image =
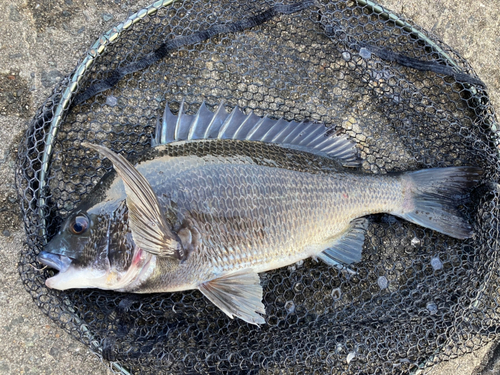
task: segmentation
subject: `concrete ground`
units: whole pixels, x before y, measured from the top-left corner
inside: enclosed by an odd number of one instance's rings
[[[108,374],[111,370],[85,347],[70,337],[39,311],[21,284],[17,270],[18,256],[24,237],[13,180],[17,145],[36,109],[47,97],[60,78],[71,72],[78,60],[97,37],[112,26],[125,18],[128,11],[136,11],[150,1],[112,0],[22,0],[14,1],[0,0],[0,141],[0,270],[0,374]],[[497,0],[381,0],[382,4],[407,17],[437,35],[466,58],[489,88],[492,101],[496,109],[500,111],[500,5]],[[475,352],[426,370],[425,374],[442,375],[496,374],[500,372],[500,350],[492,344]]]

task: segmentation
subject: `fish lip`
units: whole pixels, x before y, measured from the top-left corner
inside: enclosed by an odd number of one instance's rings
[[[50,253],[45,251],[43,251],[38,255],[37,259],[39,262],[46,266],[54,269],[60,272],[66,272],[69,268],[72,262],[72,259],[68,257],[63,255]]]

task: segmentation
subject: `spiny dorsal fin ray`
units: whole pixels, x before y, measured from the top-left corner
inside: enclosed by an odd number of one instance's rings
[[[167,223],[161,210],[158,200],[149,183],[141,173],[121,155],[115,153],[104,146],[83,142],[82,146],[90,148],[98,152],[102,156],[106,157],[112,162],[115,169],[118,174],[122,179],[124,183],[126,195],[126,202],[129,212],[129,218],[132,235],[137,246],[143,250],[158,256],[167,256],[179,259],[183,258],[183,251],[180,242]]]
[[[192,121],[194,120],[194,116],[187,115],[183,116],[177,116],[176,128],[175,133],[175,139],[180,140],[187,140],[188,138],[189,130],[193,125],[193,123],[195,127],[197,125]],[[184,113],[184,100],[183,100],[179,109],[179,113]]]
[[[216,139],[220,128],[224,122],[228,114],[225,109],[224,102],[225,101],[221,101],[218,108],[214,114],[207,127],[203,136],[199,139]],[[167,106],[166,108],[168,108],[168,104]]]
[[[344,135],[337,135],[323,124],[303,121],[303,122],[288,121],[284,119],[274,120],[267,117],[259,117],[252,112],[247,116],[236,106],[229,114],[224,108],[223,101],[214,113],[207,109],[204,101],[195,115],[187,115],[184,111],[184,99],[180,106],[178,115],[173,115],[167,103],[161,122],[158,120],[153,146],[182,141],[189,141],[209,139],[227,139],[265,142],[313,153],[325,155],[337,159],[342,165],[352,167],[359,166],[359,161],[355,144]]]
[[[224,139],[239,139],[235,137],[238,131],[242,126],[247,118],[247,116],[239,110],[238,106],[236,106],[226,119],[219,132],[219,137],[217,138]]]
[[[207,126],[202,126],[202,124],[209,124],[214,116],[214,114],[206,107],[205,102],[203,102],[195,116],[193,120],[193,124],[190,128],[188,136],[189,141],[190,140],[203,139],[205,135],[205,131],[207,130]]]

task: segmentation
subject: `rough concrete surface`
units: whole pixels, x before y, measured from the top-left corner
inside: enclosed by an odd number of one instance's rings
[[[24,0],[14,1],[0,0],[0,215],[0,335],[0,374],[108,374],[111,370],[85,347],[70,337],[39,311],[21,284],[17,270],[17,264],[24,237],[14,185],[14,161],[18,143],[36,109],[47,97],[56,83],[64,76],[71,72],[78,60],[94,40],[103,32],[125,18],[128,12],[135,11],[148,4],[148,1],[110,0]],[[411,19],[439,37],[467,58],[482,80],[487,84],[495,108],[500,111],[500,3],[496,0],[381,0],[383,5]],[[494,343],[482,349],[425,371],[426,374],[441,375],[495,374],[500,370],[500,351]]]

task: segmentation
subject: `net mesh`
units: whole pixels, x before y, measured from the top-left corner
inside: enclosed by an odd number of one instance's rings
[[[497,336],[499,304],[498,214],[500,189],[497,184],[500,170],[495,118],[486,90],[467,62],[450,48],[415,25],[368,1],[320,1],[299,3],[263,1],[246,2],[193,0],[150,6],[107,34],[89,52],[91,63],[84,62],[58,86],[37,113],[20,148],[16,175],[27,234],[27,245],[21,255],[19,270],[24,284],[40,309],[67,331],[122,370],[136,374],[177,373],[275,374],[290,373],[321,374],[327,373],[384,374],[411,372],[478,348]],[[48,290],[43,283],[53,270],[36,271],[36,256],[61,223],[112,166],[83,151],[81,141],[103,144],[134,159],[149,149],[157,119],[167,103],[175,113],[183,99],[187,113],[193,114],[204,100],[212,111],[223,99],[228,111],[238,106],[246,113],[298,121],[307,119],[334,126],[357,142],[364,173],[380,173],[462,165],[480,166],[485,172],[483,185],[472,193],[471,202],[462,209],[474,227],[475,236],[462,242],[388,215],[374,215],[365,240],[362,262],[356,265],[357,274],[349,276],[310,260],[261,275],[267,324],[257,327],[228,318],[197,291],[150,295],[133,295],[94,290]],[[186,147],[184,153],[198,153],[196,146]]]

